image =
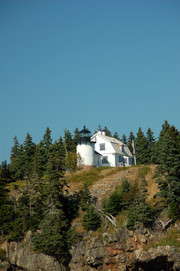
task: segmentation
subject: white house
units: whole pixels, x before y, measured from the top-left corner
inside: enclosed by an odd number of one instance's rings
[[[131,166],[132,164],[132,155],[127,145],[116,139],[112,137],[106,136],[104,131],[99,131],[92,136],[90,136],[90,131],[84,127],[84,128],[80,133],[80,138],[79,142],[77,146],[77,152],[81,158],[81,162],[78,163],[82,165],[93,166],[109,166],[113,167],[120,166]]]

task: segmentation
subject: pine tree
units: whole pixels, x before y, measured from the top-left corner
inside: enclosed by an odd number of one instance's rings
[[[77,146],[77,145],[79,142],[80,134],[78,128],[76,128],[74,132],[74,138],[73,138],[75,146]]]
[[[118,140],[120,140],[119,136],[117,132],[115,132],[113,136],[115,138]]]
[[[65,129],[64,134],[64,141],[65,147],[67,152],[74,152],[76,151],[76,147],[74,143],[74,141],[72,137],[72,135],[69,130]]]
[[[64,263],[68,261],[70,256],[69,252],[68,239],[68,231],[70,226],[70,222],[68,218],[66,207],[66,199],[63,192],[63,189],[65,185],[65,181],[63,180],[64,170],[64,164],[62,161],[61,156],[58,150],[58,144],[56,141],[52,146],[50,156],[48,162],[47,168],[46,183],[44,191],[45,201],[45,215],[40,224],[41,232],[35,235],[33,239],[33,243],[35,248],[47,254],[56,257],[60,261]]]
[[[135,139],[135,144],[136,156],[137,164],[147,164],[148,162],[148,143],[146,138],[141,128],[139,128],[137,134],[136,141]]]
[[[30,176],[30,175],[32,171],[34,155],[36,146],[35,145],[32,140],[32,138],[30,134],[28,132],[27,135],[25,139],[23,147],[24,151],[25,170],[25,174],[26,176]]]
[[[146,202],[148,194],[147,193],[147,182],[144,176],[142,176],[141,181],[139,188],[139,190],[130,209],[128,213],[128,217],[127,226],[129,229],[133,229],[136,224],[140,223],[146,226],[149,226],[154,220],[154,216],[155,214],[153,208],[146,203],[148,202]]]
[[[14,144],[11,150],[11,160],[12,160],[18,156],[19,146],[20,148],[19,142],[16,136],[14,138]]]
[[[49,151],[52,144],[51,131],[49,128],[50,127],[47,127],[45,133],[43,137],[43,143],[47,150],[47,153]]]
[[[36,167],[38,168],[40,176],[42,177],[45,174],[47,167],[48,156],[49,150],[47,152],[47,150],[42,140],[41,140],[39,144],[37,144],[34,157],[34,163],[36,163]]]
[[[121,141],[125,144],[127,144],[127,139],[125,134],[123,134]]]
[[[24,153],[24,148],[22,144],[21,144],[18,151],[17,157],[14,159],[13,164],[13,168],[12,172],[13,176],[16,180],[23,180],[23,179],[25,175],[25,162],[26,164]]]
[[[161,147],[159,150],[159,155],[158,159],[160,164],[157,168],[157,173],[159,177],[158,177],[156,181],[158,184],[160,191],[158,195],[164,198],[169,206],[173,203],[174,206],[179,206],[180,204],[180,182],[179,184],[180,176],[180,134],[178,130],[173,126],[171,126],[166,122],[165,122],[160,133],[159,143],[159,147]]]
[[[152,163],[153,159],[153,154],[155,142],[154,134],[149,127],[146,134],[147,135],[146,137],[148,144],[148,151],[147,149],[148,157],[148,162],[149,164]]]
[[[11,179],[8,167],[5,162],[4,162],[0,168],[0,230],[1,236],[2,236],[9,233],[11,231],[12,227],[12,222],[14,218],[13,204],[12,203],[9,198],[9,190],[7,189],[7,185],[8,183]]]
[[[103,132],[104,131],[106,136],[112,137],[111,131],[106,127],[108,126],[104,126]]]
[[[97,230],[97,229],[101,224],[101,222],[100,217],[98,213],[93,205],[89,205],[86,210],[86,212],[83,217],[83,227],[88,230]]]
[[[82,190],[80,192],[80,204],[82,208],[83,211],[87,210],[86,209],[92,201],[92,197],[89,190],[87,183],[85,183]]]
[[[39,144],[38,143],[36,147],[36,151],[35,153],[37,165],[39,169],[41,176],[42,176],[46,173],[48,160],[49,159],[50,151],[52,144],[51,131],[48,126],[47,128],[44,135],[43,134],[43,139],[41,140]]]

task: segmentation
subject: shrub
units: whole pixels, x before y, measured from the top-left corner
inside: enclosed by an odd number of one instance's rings
[[[6,254],[4,250],[0,248],[0,259],[1,261],[5,261],[6,259]]]
[[[95,209],[93,205],[90,205],[86,210],[86,212],[83,217],[83,227],[88,230],[96,230],[101,224],[101,222],[100,217],[98,213]]]

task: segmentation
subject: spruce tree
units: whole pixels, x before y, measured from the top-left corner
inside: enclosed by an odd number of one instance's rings
[[[150,226],[151,224],[154,220],[154,216],[155,214],[153,208],[149,205],[146,202],[148,194],[147,193],[147,182],[144,176],[142,176],[138,192],[134,200],[133,204],[132,204],[128,213],[128,217],[127,226],[129,229],[133,229],[136,224],[140,223],[146,226]]]
[[[36,146],[35,145],[32,140],[32,138],[30,134],[28,132],[27,135],[25,139],[23,147],[24,151],[25,170],[25,176],[30,176],[30,175],[32,171],[34,155]]]
[[[118,140],[120,140],[119,136],[117,132],[115,132],[113,136],[115,138]]]
[[[87,208],[85,213],[83,217],[83,227],[88,230],[97,230],[97,229],[101,224],[101,222],[100,217],[98,213],[93,205],[89,205]]]
[[[43,176],[45,174],[47,167],[48,156],[49,150],[47,152],[47,150],[42,140],[41,140],[39,144],[37,144],[35,153],[34,158],[34,162],[38,168],[40,175],[41,176]]]
[[[71,132],[69,130],[65,129],[64,134],[64,141],[65,147],[67,152],[74,152],[76,151],[76,147],[74,143],[74,140],[73,140]]]
[[[79,142],[80,134],[78,128],[76,128],[74,132],[74,138],[73,138],[75,146],[77,146],[77,145]]]
[[[171,126],[166,122],[165,122],[160,133],[159,143],[159,147],[161,147],[159,150],[159,165],[157,168],[157,172],[158,177],[156,181],[158,184],[160,190],[161,191],[157,194],[162,197],[166,200],[167,206],[168,204],[170,209],[173,201],[173,206],[180,206],[180,182],[179,184],[180,176],[180,134],[178,130],[173,126]]]
[[[44,188],[45,204],[45,214],[40,224],[41,232],[35,235],[33,239],[33,243],[35,248],[49,255],[56,257],[60,261],[64,263],[68,261],[70,256],[69,252],[68,237],[68,232],[70,225],[68,210],[66,208],[66,199],[64,195],[63,190],[65,185],[65,181],[63,180],[64,170],[64,164],[61,156],[58,150],[58,143],[56,142],[52,145],[51,152],[49,159],[47,167],[46,184]]]
[[[103,132],[104,131],[106,136],[112,137],[111,131],[106,127],[108,126],[104,126]]]
[[[137,136],[135,142],[136,158],[138,166],[140,164],[147,164],[148,162],[148,143],[146,138],[141,128],[139,128],[137,134]]]
[[[121,141],[125,144],[127,144],[127,139],[125,134],[123,134]]]
[[[14,159],[13,164],[13,171],[12,169],[13,178],[17,180],[23,180],[25,175],[25,168],[26,164],[24,152],[24,148],[22,144],[21,144],[18,151],[17,157]]]
[[[146,134],[146,138],[148,143],[148,148],[147,152],[148,156],[148,162],[149,164],[153,162],[153,154],[155,142],[154,134],[149,127]]]
[[[51,133],[51,129],[50,131],[49,127],[47,127],[45,133],[43,137],[43,143],[46,148],[47,152],[48,152],[51,146],[52,142]]]

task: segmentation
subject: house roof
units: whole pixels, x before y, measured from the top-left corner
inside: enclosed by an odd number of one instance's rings
[[[126,146],[128,145],[122,144],[124,147],[124,151],[121,150],[119,145],[116,143],[112,143],[111,141],[112,146],[117,154],[119,154],[123,156],[128,156],[132,157],[132,156],[131,152],[130,152],[128,147]]]
[[[96,156],[97,155],[102,156],[99,152],[95,151]]]
[[[97,133],[95,134],[91,137],[91,139],[94,143],[95,136],[98,136],[111,143],[113,148],[116,153],[121,155],[123,156],[127,156],[132,157],[132,155],[127,145],[120,141],[115,138],[107,136]],[[124,150],[123,152],[121,148],[119,147],[123,145],[124,146]]]

